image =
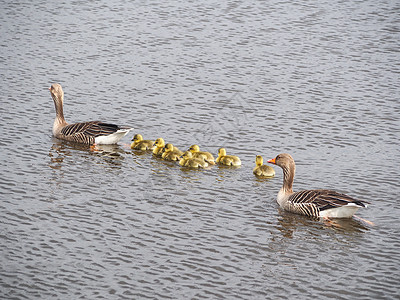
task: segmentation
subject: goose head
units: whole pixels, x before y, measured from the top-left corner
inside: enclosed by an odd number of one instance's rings
[[[277,155],[275,158],[268,160],[268,163],[271,163],[281,167],[281,168],[290,170],[295,168],[295,164],[294,160],[290,154],[286,153],[284,153]]]
[[[295,164],[294,160],[291,155],[286,153],[278,154],[275,158],[268,160],[268,163],[271,163],[276,165],[282,168],[283,172],[283,185],[282,190],[290,193],[293,192],[292,189],[295,173]]]
[[[63,103],[63,99],[64,95],[61,85],[57,83],[53,83],[49,89],[52,97],[55,103]]]

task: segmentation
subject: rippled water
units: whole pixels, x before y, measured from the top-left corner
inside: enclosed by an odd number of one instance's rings
[[[395,1],[210,1],[165,1],[40,1],[0,4],[0,50],[1,206],[1,244],[0,291],[2,299],[75,299],[79,298],[134,299],[152,298],[165,299],[312,299],[375,299],[399,297],[399,225],[400,217],[398,205],[400,153],[399,3]],[[209,170],[182,170],[179,166],[128,149],[128,136],[117,146],[104,146],[97,152],[52,138],[51,129],[55,114],[48,88],[55,81],[64,87],[66,120],[71,122],[98,119],[132,126],[147,139],[161,137],[184,149],[195,143],[214,154],[221,145],[242,158],[243,166],[238,169],[215,167]],[[291,152],[297,163],[295,190],[307,188],[332,188],[370,202],[369,208],[359,211],[358,216],[376,223],[373,227],[356,220],[340,220],[336,226],[280,211],[275,199],[282,182],[282,173],[279,168],[274,179],[258,180],[251,174],[256,154],[271,158],[282,152]]]

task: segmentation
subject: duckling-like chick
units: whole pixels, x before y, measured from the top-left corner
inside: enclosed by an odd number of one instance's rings
[[[165,143],[164,139],[162,138],[157,138],[154,143],[153,146],[154,146],[153,153],[154,155],[159,156],[161,157],[164,151]]]
[[[210,152],[202,151],[200,151],[200,149],[198,145],[197,144],[193,144],[189,149],[193,156],[193,158],[198,158],[203,159],[203,157],[205,161],[211,165],[215,165],[215,160],[213,156]]]
[[[180,156],[184,153],[183,152],[176,148],[170,143],[169,143],[165,145],[164,152],[162,155],[163,160],[179,161],[180,160]]]
[[[202,158],[194,158],[192,152],[188,151],[185,151],[181,157],[179,163],[180,165],[184,167],[197,168],[204,168],[208,167],[208,163]]]
[[[133,137],[132,141],[134,141],[131,144],[131,149],[138,150],[143,150],[141,151],[148,150],[152,150],[155,148],[154,143],[154,141],[148,140],[143,140],[143,138],[141,134],[137,134]]]
[[[239,157],[232,155],[226,155],[226,151],[225,148],[220,148],[218,151],[218,156],[216,160],[217,163],[230,166],[239,166],[241,165],[241,161]]]
[[[255,160],[256,166],[253,170],[254,175],[255,175],[259,177],[271,177],[275,176],[275,171],[271,166],[263,165],[263,158],[261,155],[257,155]]]

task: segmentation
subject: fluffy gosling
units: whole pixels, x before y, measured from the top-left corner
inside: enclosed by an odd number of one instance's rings
[[[165,160],[175,161],[179,161],[180,160],[180,156],[184,153],[183,152],[176,148],[170,143],[169,143],[165,145],[164,152],[161,157]]]
[[[239,157],[232,155],[227,155],[226,152],[225,148],[220,148],[218,151],[218,156],[216,160],[216,162],[223,165],[234,166],[239,166],[241,165],[241,161]]]
[[[203,159],[198,158],[194,158],[192,153],[189,151],[185,151],[181,157],[179,164],[184,167],[197,168],[204,168],[208,167],[208,163]]]
[[[253,174],[257,176],[258,177],[274,177],[275,175],[275,171],[272,167],[267,165],[263,165],[263,158],[261,155],[257,155],[255,160],[256,166],[253,170]]]
[[[131,144],[131,149],[136,150],[141,150],[143,151],[148,150],[152,150],[155,148],[154,143],[154,141],[148,140],[143,140],[143,138],[141,134],[137,134],[133,137],[132,141],[134,141]]]
[[[198,145],[194,144],[189,149],[193,156],[193,158],[198,158],[203,159],[203,157],[205,161],[211,165],[213,165],[215,164],[215,160],[213,156],[210,152],[202,151],[200,151],[200,149]]]

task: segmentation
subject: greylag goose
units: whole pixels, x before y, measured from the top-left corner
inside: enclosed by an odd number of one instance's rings
[[[253,174],[257,176],[258,177],[273,177],[275,174],[275,170],[270,166],[264,165],[263,162],[263,158],[261,155],[257,155],[255,160],[256,166],[253,170]]]
[[[55,82],[49,89],[55,105],[56,117],[53,126],[53,135],[57,138],[69,141],[91,145],[96,144],[115,144],[133,128],[95,121],[85,122],[80,123],[68,124],[65,120],[63,112],[63,108],[64,94],[61,85]]]
[[[197,158],[204,159],[208,163],[212,165],[215,165],[215,160],[213,156],[210,152],[202,151],[200,151],[200,147],[198,145],[194,144],[189,149],[189,150],[192,154],[193,158]]]
[[[131,149],[136,150],[141,150],[143,151],[148,150],[152,150],[155,148],[154,143],[154,141],[148,140],[144,140],[141,134],[137,134],[133,137],[132,141],[133,141],[131,144]]]
[[[188,151],[184,152],[180,159],[179,164],[184,167],[195,168],[204,168],[208,167],[208,163],[203,159],[205,158],[194,158],[192,152]]]
[[[330,190],[306,190],[297,192],[293,192],[292,188],[295,172],[295,163],[291,155],[285,153],[283,154],[279,154],[276,158],[268,160],[268,162],[281,167],[283,171],[283,185],[278,194],[277,199],[278,204],[285,210],[287,211],[312,217],[335,218],[351,218],[358,209],[367,206],[367,202],[363,201],[357,200],[347,195]]]
[[[178,149],[171,144],[172,143],[168,143],[165,145],[164,152],[161,157],[165,160],[175,161],[179,161],[180,160],[180,156],[184,153]]]
[[[218,156],[216,160],[216,162],[223,165],[234,166],[239,166],[241,165],[241,161],[239,157],[232,155],[227,155],[226,153],[226,149],[224,148],[220,148],[218,151]]]

